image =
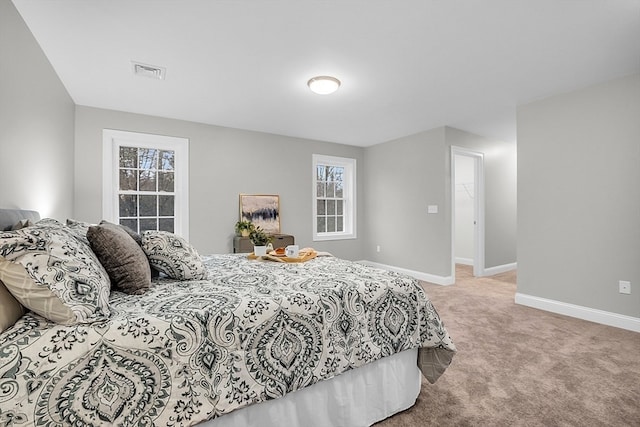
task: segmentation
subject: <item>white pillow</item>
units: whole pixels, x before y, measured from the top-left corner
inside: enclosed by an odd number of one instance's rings
[[[50,219],[43,219],[32,226],[20,230],[0,232],[0,266],[0,277],[11,294],[25,307],[53,321],[64,324],[86,323],[108,318],[110,314],[108,301],[110,290],[110,283],[108,275],[90,248],[74,235],[72,231],[57,221]]]
[[[142,248],[148,258],[150,265],[171,278],[179,280],[201,280],[208,278],[208,273],[196,249],[180,236],[166,231],[153,231],[149,230],[142,233]]]

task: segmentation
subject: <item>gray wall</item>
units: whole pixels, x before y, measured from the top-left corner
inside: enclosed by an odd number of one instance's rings
[[[371,261],[445,277],[451,276],[451,178],[450,149],[452,145],[471,149],[485,153],[485,268],[493,267],[516,262],[516,147],[512,144],[486,138],[449,127],[442,127],[367,148],[365,152],[366,171],[365,176],[365,203],[367,236],[364,242],[364,257]],[[427,214],[427,205],[438,205],[438,214]],[[381,252],[375,251],[379,244]]]
[[[238,197],[240,193],[255,194],[279,194],[281,206],[281,232],[295,236],[297,244],[331,252],[337,256],[349,259],[361,259],[361,239],[324,242],[312,242],[312,153],[356,158],[357,162],[357,187],[358,206],[362,206],[364,165],[362,148],[227,128],[169,119],[87,107],[76,106],[75,203],[74,215],[81,220],[95,222],[102,217],[102,132],[104,128],[188,138],[190,142],[190,240],[201,253],[231,253],[235,223],[238,219]],[[358,236],[362,235],[363,209],[358,209]]]
[[[368,232],[364,242],[366,260],[441,276],[449,276],[451,267],[450,210],[446,197],[445,178],[448,168],[446,161],[445,127],[424,132],[367,148],[365,152],[365,189],[366,193],[364,209],[366,213],[365,228]],[[427,207],[430,203],[439,205],[439,214],[427,215]],[[375,251],[379,244],[381,252]]]
[[[12,3],[7,0],[0,0],[0,207],[39,210],[43,216],[64,218],[72,214],[73,208],[74,104],[42,51]]]
[[[518,292],[530,295],[640,318],[640,75],[637,74],[566,94],[551,97],[518,108]],[[618,292],[618,280],[631,280],[631,295],[623,295]]]

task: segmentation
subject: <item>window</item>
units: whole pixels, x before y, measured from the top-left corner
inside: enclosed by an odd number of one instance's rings
[[[110,130],[103,130],[103,217],[109,221],[127,226],[138,232],[149,230],[162,230],[176,233],[188,239],[188,139]]]
[[[313,155],[313,231],[313,241],[347,239],[356,238],[355,218],[356,206],[355,201],[356,159],[317,155]]]

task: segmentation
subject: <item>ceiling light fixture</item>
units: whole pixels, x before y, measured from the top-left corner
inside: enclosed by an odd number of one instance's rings
[[[330,94],[336,91],[340,86],[341,82],[337,78],[329,76],[318,76],[310,79],[307,84],[309,86],[310,90],[317,94],[325,95],[326,94]]]

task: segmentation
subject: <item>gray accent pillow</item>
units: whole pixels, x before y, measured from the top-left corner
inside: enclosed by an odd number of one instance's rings
[[[121,226],[103,221],[100,225],[88,227],[87,237],[94,252],[110,277],[113,288],[129,294],[143,294],[151,287],[151,273],[149,263],[145,254],[141,248],[127,231]]]
[[[120,224],[116,224],[109,222],[105,220],[100,221],[100,225],[108,224],[113,225],[119,227],[123,230],[140,246],[142,245],[142,239],[140,234],[128,227]]]
[[[140,234],[128,227],[120,224],[114,224],[115,225],[120,227],[130,235],[141,248],[142,246],[142,237]],[[160,273],[154,267],[150,265],[151,275],[152,279],[159,277]],[[102,220],[99,225],[108,224],[112,224],[106,220]]]
[[[0,232],[0,278],[15,298],[25,307],[53,321],[65,324],[84,323],[107,319],[110,315],[109,304],[110,281],[108,275],[89,246],[76,237],[66,226],[52,219],[42,219],[33,226],[14,231]]]
[[[153,231],[149,230],[142,233],[142,248],[147,256],[150,265],[171,278],[178,280],[201,280],[208,278],[208,273],[196,249],[180,236],[166,231]]]

